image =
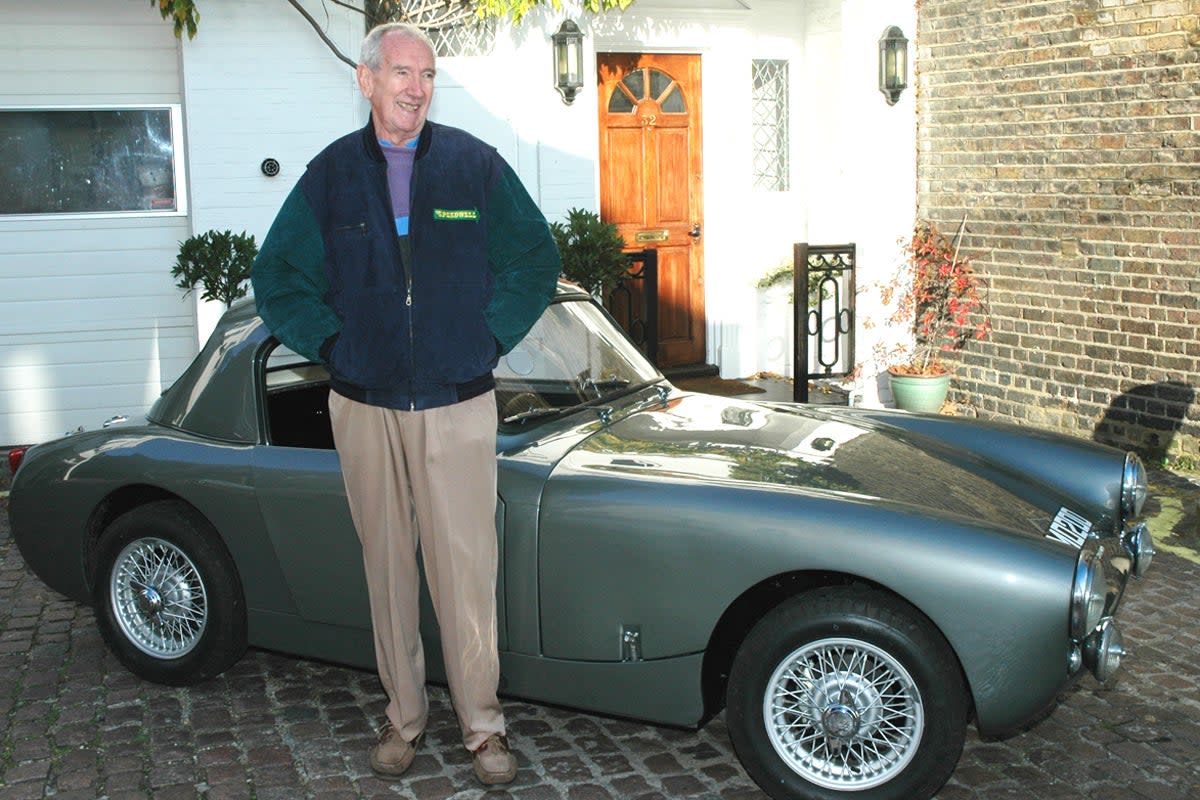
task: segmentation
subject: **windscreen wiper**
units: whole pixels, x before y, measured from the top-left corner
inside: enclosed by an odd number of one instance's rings
[[[530,419],[547,416],[560,414],[564,409],[549,407],[538,407],[528,409],[506,417],[502,421],[506,423],[520,422],[522,423]]]

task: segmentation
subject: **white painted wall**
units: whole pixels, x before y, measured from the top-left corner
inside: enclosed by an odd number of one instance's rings
[[[186,216],[63,217],[0,217],[0,446],[44,440],[80,426],[93,427],[114,414],[141,415],[167,384],[184,369],[195,352],[193,305],[174,286],[169,273],[180,241],[189,235]],[[169,29],[143,0],[57,0],[53,3],[5,3],[0,10],[0,107],[175,103],[181,102],[177,42]]]
[[[708,254],[711,352],[725,377],[744,376],[763,370],[793,376],[791,313],[785,291],[765,292],[751,288],[758,278],[775,266],[791,260],[792,243],[857,244],[859,287],[870,285],[896,267],[897,241],[910,229],[915,208],[915,111],[911,90],[891,107],[877,88],[878,40],[887,26],[897,24],[911,36],[915,30],[915,9],[865,0],[806,0],[804,4],[756,2],[745,58],[788,58],[791,84],[792,192],[766,195],[752,191],[741,170],[715,186],[709,171],[708,192],[720,198],[722,217],[736,223],[727,249]],[[859,327],[855,363],[862,363],[869,375],[855,387],[867,403],[878,402],[869,358],[872,333]],[[749,151],[748,124],[730,133],[735,150]],[[740,120],[748,117],[747,98],[735,97],[731,113]],[[874,295],[859,294],[859,313],[871,315]],[[730,70],[748,78],[748,67]],[[778,5],[775,16],[759,13]],[[788,20],[784,9],[791,9],[795,18]]]
[[[247,0],[223,0],[204,4],[197,36],[181,43],[184,91],[191,174],[191,214],[193,231],[228,230],[251,233],[260,245],[280,205],[313,156],[335,137],[361,125],[365,117],[351,70],[322,42],[307,21],[288,4]],[[314,17],[326,24],[326,32],[344,54],[356,60],[364,17],[332,4],[309,0],[303,4]],[[218,302],[198,306],[197,344],[206,339],[224,309]],[[282,168],[276,177],[266,177],[260,167],[266,158],[274,158]]]
[[[914,4],[886,4],[871,0],[810,0],[805,4],[809,15],[805,57],[808,79],[804,89],[813,107],[820,110],[818,124],[803,125],[805,206],[808,210],[807,241],[818,244],[857,243],[859,285],[856,358],[864,370],[855,387],[866,405],[879,405],[886,397],[886,374],[881,382],[871,356],[874,343],[881,337],[896,337],[903,332],[885,330],[877,292],[870,287],[894,273],[901,260],[900,240],[910,235],[916,211],[916,114],[913,88],[906,90],[895,105],[889,106],[878,88],[878,40],[889,25],[897,25],[912,39],[917,28]],[[910,84],[915,46],[910,43]]]

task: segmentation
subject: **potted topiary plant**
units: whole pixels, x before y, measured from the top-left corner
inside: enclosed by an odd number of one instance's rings
[[[965,217],[954,238],[945,237],[932,222],[918,221],[905,247],[906,261],[899,273],[881,288],[883,305],[894,309],[887,321],[896,324],[910,325],[914,336],[913,347],[898,346],[878,355],[886,364],[893,396],[898,407],[922,411],[940,411],[947,393],[952,372],[940,358],[944,352],[961,350],[969,341],[987,338],[990,332],[985,297],[986,285],[973,270],[969,258],[960,252],[961,239],[966,223]]]
[[[247,295],[251,268],[258,251],[254,237],[245,233],[237,235],[228,230],[221,232],[211,230],[180,242],[180,250],[171,275],[177,279],[177,287],[184,290],[185,297],[199,285],[201,292],[201,298],[206,301],[219,300],[229,307],[233,301]]]
[[[626,246],[615,225],[602,222],[597,213],[573,207],[568,211],[566,223],[556,222],[549,224],[562,261],[562,275],[581,286],[596,297],[601,298],[626,279],[631,261],[629,255],[623,251]]]

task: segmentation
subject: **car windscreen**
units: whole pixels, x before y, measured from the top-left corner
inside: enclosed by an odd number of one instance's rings
[[[498,409],[501,423],[528,424],[557,415],[580,406],[603,403],[660,379],[659,373],[596,304],[581,298],[552,303],[524,339],[501,358],[495,372]]]

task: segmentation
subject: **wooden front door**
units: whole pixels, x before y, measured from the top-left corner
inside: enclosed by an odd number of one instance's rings
[[[704,363],[705,355],[705,300],[703,279],[700,55],[598,54],[600,202],[602,220],[615,224],[630,250],[657,249],[659,272],[658,327],[658,366],[667,367]]]

